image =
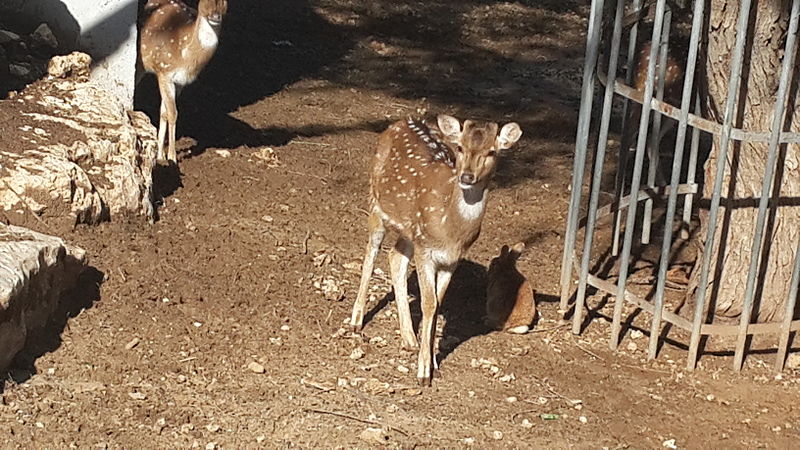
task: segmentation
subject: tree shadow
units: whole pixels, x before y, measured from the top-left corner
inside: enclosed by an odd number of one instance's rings
[[[79,276],[75,286],[59,297],[55,310],[49,317],[45,325],[33,330],[28,331],[24,347],[15,357],[9,367],[2,375],[2,380],[9,380],[17,384],[25,382],[38,372],[35,366],[36,360],[42,356],[58,349],[62,343],[62,333],[68,326],[69,320],[79,315],[83,310],[91,308],[101,298],[100,287],[104,279],[104,274],[94,267],[90,266],[83,269]],[[0,383],[0,394],[5,386]]]
[[[258,0],[230,2],[228,13],[224,21],[219,46],[208,66],[203,70],[196,81],[185,88],[178,99],[178,135],[191,136],[196,142],[190,152],[191,157],[201,154],[208,148],[226,148],[272,146],[283,146],[296,136],[302,135],[303,131],[268,126],[261,128],[235,117],[236,111],[279,92],[285,86],[307,77],[318,75],[325,66],[341,58],[353,44],[335,26],[319,17],[310,2],[302,0],[282,3],[280,7],[268,7]],[[154,124],[158,123],[160,97],[154,78],[148,75],[136,88],[135,107],[146,112]]]

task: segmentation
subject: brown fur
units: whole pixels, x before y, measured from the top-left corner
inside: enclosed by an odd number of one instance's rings
[[[168,131],[169,152],[166,159],[176,162],[175,139],[175,126],[177,118],[176,98],[182,87],[194,81],[216,51],[221,22],[227,10],[227,0],[200,0],[197,11],[189,7],[180,0],[149,0],[141,13],[139,48],[139,56],[143,69],[156,75],[161,96],[160,120],[158,136],[158,158],[163,159],[163,144]],[[213,45],[203,45],[203,36]],[[209,35],[214,38],[209,41]]]
[[[504,245],[500,255],[492,260],[488,272],[487,297],[486,311],[487,315],[487,324],[495,329],[516,332],[527,332],[535,317],[536,311],[534,292],[528,280],[516,267],[516,262],[524,248],[524,243],[519,243],[510,248]]]

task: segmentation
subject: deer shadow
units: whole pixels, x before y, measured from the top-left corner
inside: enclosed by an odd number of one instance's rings
[[[486,298],[486,278],[487,270],[485,266],[469,260],[462,260],[457,267],[438,312],[444,320],[437,358],[441,362],[455,350],[458,346],[472,338],[484,335],[493,330],[484,323]],[[408,288],[409,296],[413,298],[410,305],[413,326],[415,331],[419,330],[422,315],[420,303],[420,293],[416,269],[408,279]],[[394,299],[393,293],[388,293],[365,314],[364,322],[367,323]]]

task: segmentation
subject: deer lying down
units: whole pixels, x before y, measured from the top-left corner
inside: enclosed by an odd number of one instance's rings
[[[501,254],[491,261],[488,272],[486,315],[486,323],[492,328],[518,334],[527,333],[535,317],[536,309],[534,298],[534,291],[526,277],[516,269],[516,262],[526,245],[520,242],[510,248],[506,245],[502,246]]]
[[[177,162],[175,143],[175,129],[177,117],[176,99],[182,88],[193,82],[212,57],[217,47],[222,20],[227,10],[227,0],[200,0],[196,11],[188,6],[180,0],[148,0],[142,12],[140,29],[139,56],[144,69],[156,75],[161,98],[160,119],[158,134],[158,160],[164,160],[163,145],[168,130],[169,132],[169,143],[167,159],[172,162]]]
[[[522,135],[517,123],[508,123],[500,129],[496,123],[467,120],[463,123],[451,116],[439,115],[435,126],[413,118],[393,124],[380,136],[374,157],[370,181],[370,215],[368,220],[369,238],[363,265],[359,290],[350,322],[356,332],[362,328],[369,281],[379,249],[388,228],[399,234],[390,258],[391,275],[399,317],[401,336],[406,348],[418,348],[418,343],[413,330],[407,292],[408,263],[414,258],[420,287],[422,315],[417,376],[421,385],[429,386],[434,362],[433,342],[437,312],[456,266],[479,235],[487,199],[489,181],[497,163],[498,153],[511,147]]]

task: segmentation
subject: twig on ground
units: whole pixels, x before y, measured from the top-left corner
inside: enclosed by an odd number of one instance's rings
[[[362,419],[348,414],[325,410],[320,409],[304,408],[304,412],[307,412],[320,414],[331,415],[352,420],[363,423],[373,425],[378,425],[399,433],[409,438],[409,434],[403,430],[397,427],[377,421],[370,420],[366,419]]]

